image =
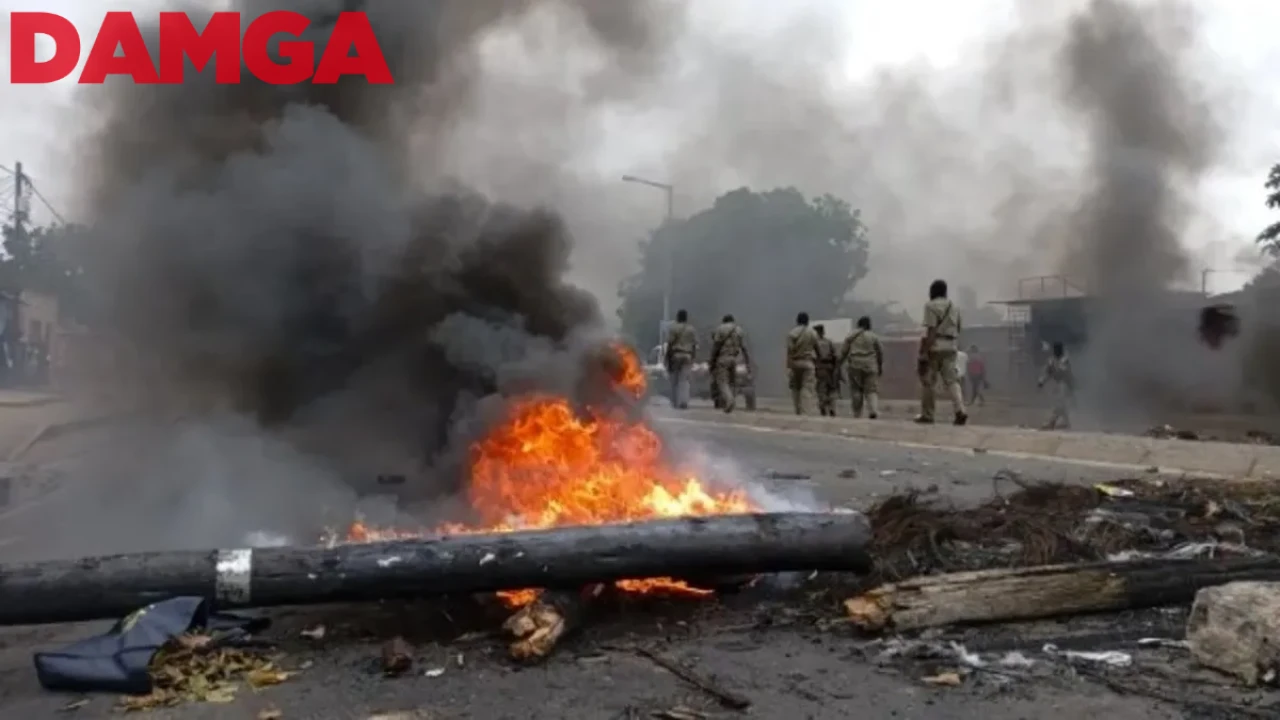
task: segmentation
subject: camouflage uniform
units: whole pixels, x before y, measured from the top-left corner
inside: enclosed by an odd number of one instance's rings
[[[738,362],[746,360],[745,337],[743,331],[735,322],[724,322],[712,334],[712,355],[711,362],[713,377],[713,393],[716,398],[717,405],[727,413],[733,412],[736,402],[736,377]]]
[[[947,298],[936,298],[925,304],[923,312],[923,323],[926,329],[926,341],[931,331],[933,340],[929,348],[921,347],[922,357],[921,421],[930,422],[934,420],[936,409],[936,387],[940,381],[952,401],[958,418],[966,413],[956,363],[959,335],[962,328],[960,312]]]
[[[687,409],[690,395],[690,375],[697,349],[697,333],[691,324],[676,321],[669,327],[667,337],[666,364],[671,387],[671,401],[674,408]]]
[[[853,416],[860,419],[865,405],[871,419],[878,417],[878,382],[883,370],[883,348],[877,335],[870,330],[858,329],[843,341],[840,354],[841,367],[846,367],[850,384]]]
[[[802,415],[815,404],[816,379],[815,375],[816,349],[818,338],[816,331],[807,325],[797,325],[787,336],[787,365],[789,386],[793,401],[794,410],[797,415]]]
[[[839,388],[839,369],[837,349],[833,341],[825,337],[819,337],[815,346],[815,373],[817,400],[820,414],[824,416],[835,416],[835,401],[838,396]]]
[[[1073,395],[1074,385],[1074,377],[1072,368],[1068,357],[1064,353],[1062,357],[1051,356],[1043,369],[1038,382],[1039,388],[1049,383],[1052,392],[1053,404],[1051,415],[1044,429],[1054,429],[1058,427],[1070,428],[1070,420],[1068,407]]]

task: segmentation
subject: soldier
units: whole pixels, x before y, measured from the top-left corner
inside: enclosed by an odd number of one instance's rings
[[[855,418],[861,418],[865,405],[870,419],[878,419],[878,382],[883,373],[883,347],[877,335],[873,332],[870,317],[862,316],[856,323],[857,331],[844,340],[840,353],[840,367],[847,367],[852,399],[852,410]]]
[[[713,332],[711,358],[710,364],[713,372],[713,389],[717,404],[726,413],[731,413],[735,409],[737,391],[735,374],[740,361],[750,367],[750,360],[745,341],[745,335],[730,313],[723,317],[721,325]]]
[[[921,413],[916,419],[916,423],[929,424],[935,423],[936,399],[936,385],[941,381],[954,406],[954,425],[966,425],[968,418],[961,389],[956,361],[959,335],[963,327],[959,310],[947,297],[947,282],[936,279],[930,286],[930,300],[924,305],[923,318],[925,334],[921,341],[919,367],[921,378]]]
[[[690,375],[697,350],[697,332],[688,322],[688,312],[682,309],[677,312],[676,321],[668,328],[664,361],[670,383],[672,407],[679,409],[687,409],[690,395]]]
[[[839,369],[837,348],[833,342],[825,336],[825,327],[819,323],[812,328],[817,335],[815,369],[816,388],[819,411],[821,415],[834,417],[836,413],[835,408],[835,401],[838,396],[838,387]]]
[[[1074,374],[1062,342],[1054,342],[1052,346],[1052,354],[1046,363],[1037,384],[1037,388],[1043,388],[1046,383],[1051,383],[1051,390],[1053,394],[1053,409],[1048,422],[1043,428],[1047,430],[1057,429],[1061,420],[1061,427],[1065,429],[1070,427],[1068,406],[1074,396]]]
[[[810,319],[808,313],[802,312],[797,315],[797,325],[789,333],[787,339],[787,369],[789,386],[796,415],[803,415],[814,402],[816,380],[815,376],[816,350],[818,335],[809,325]]]

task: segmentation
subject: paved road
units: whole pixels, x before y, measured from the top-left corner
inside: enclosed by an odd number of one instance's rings
[[[1155,427],[1167,425],[1180,430],[1194,431],[1203,439],[1218,439],[1231,442],[1245,441],[1250,433],[1263,432],[1280,437],[1280,416],[1219,413],[1166,412],[1131,418],[1109,417],[1093,417],[1078,411],[1072,419],[1076,430],[1085,430],[1142,434]],[[1039,428],[1048,420],[1049,410],[1045,398],[1032,397],[1017,403],[1006,399],[994,399],[988,404],[969,407],[970,425],[984,426]],[[914,400],[895,399],[882,401],[881,415],[886,418],[903,420],[915,417],[919,411],[919,402]],[[761,397],[758,401],[758,412],[773,414],[792,414],[792,406],[789,398]],[[852,414],[846,398],[837,404],[837,414],[848,418]],[[940,418],[950,418],[950,405],[944,402],[939,407]],[[693,406],[711,408],[710,401],[694,401]]]
[[[1119,696],[1074,678],[1052,687],[1027,684],[1009,693],[976,681],[963,688],[932,688],[920,683],[924,671],[886,672],[855,654],[855,642],[842,631],[817,631],[811,618],[792,618],[789,609],[725,598],[722,605],[672,606],[605,614],[540,668],[512,668],[498,639],[452,641],[462,629],[427,603],[276,611],[269,638],[280,643],[286,667],[305,668],[296,679],[262,693],[243,692],[232,704],[187,706],[154,714],[162,718],[252,719],[269,707],[282,710],[282,719],[378,718],[377,713],[423,711],[420,715],[388,715],[384,718],[534,719],[648,717],[650,712],[679,705],[717,711],[707,699],[652,663],[616,647],[635,642],[661,645],[670,656],[689,661],[755,701],[752,717],[838,719],[850,717],[991,719],[1176,718],[1180,713],[1146,700]],[[701,454],[735,477],[766,486],[778,496],[858,506],[901,487],[937,485],[939,492],[967,502],[990,493],[992,475],[1003,468],[1042,479],[1090,482],[1115,474],[1061,463],[1010,460],[865,442],[665,420],[661,423],[683,449]],[[105,627],[101,624],[0,630],[0,705],[6,718],[65,717],[58,710],[77,698],[52,695],[39,689],[31,668],[30,652],[68,642]],[[376,658],[382,641],[400,633],[416,646],[417,671],[398,679],[382,678]],[[97,696],[73,714],[85,718],[112,717],[112,698]],[[27,527],[45,524],[56,533],[57,503],[46,503],[28,514]],[[330,631],[320,644],[302,639],[298,631],[323,623]],[[48,446],[38,456],[52,463],[57,456]],[[830,617],[839,613],[835,600],[821,611]],[[424,670],[446,668],[442,675],[428,678]],[[802,479],[777,479],[779,473],[809,476]],[[495,628],[497,618],[481,627]]]
[[[962,502],[980,501],[991,496],[994,476],[1001,471],[1011,471],[1030,479],[1057,482],[1093,483],[1132,476],[1132,472],[1056,461],[977,454],[970,450],[922,449],[882,442],[694,421],[663,413],[660,422],[676,444],[684,446],[687,452],[703,455],[729,475],[760,484],[782,496],[860,508],[890,493],[909,488],[924,490],[935,488],[940,495]]]

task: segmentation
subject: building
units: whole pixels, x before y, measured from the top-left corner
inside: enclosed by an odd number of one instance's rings
[[[39,385],[48,383],[51,360],[56,353],[57,331],[60,320],[59,302],[54,295],[26,290],[18,292],[0,291],[0,374],[4,385]]]
[[[1049,347],[1056,342],[1064,343],[1069,353],[1078,354],[1088,345],[1098,319],[1115,312],[1115,299],[1092,295],[1062,276],[1042,276],[1022,280],[1019,284],[1019,298],[997,302],[1007,307],[1008,383],[1013,392],[1028,391],[1033,388]],[[1148,325],[1140,329],[1143,333],[1159,332],[1166,327],[1169,334],[1180,332],[1196,317],[1206,301],[1205,295],[1197,292],[1167,291],[1152,299],[1146,306],[1151,310],[1142,314]]]
[[[910,330],[887,331],[880,336],[885,353],[885,373],[880,382],[881,393],[885,398],[916,399],[920,393],[920,380],[917,374],[917,361],[923,328],[914,328]],[[963,349],[967,352],[970,347],[976,345],[986,363],[988,378],[992,385],[991,392],[1001,393],[1006,386],[1003,380],[1009,373],[1011,353],[1008,343],[1010,335],[1008,327],[1003,325],[964,326],[960,338]]]

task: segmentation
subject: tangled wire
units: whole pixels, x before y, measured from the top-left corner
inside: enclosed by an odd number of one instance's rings
[[[1258,483],[1232,483],[1218,480],[1184,479],[1172,482],[1134,479],[1096,487],[1050,483],[1029,483],[1006,473],[996,477],[1016,483],[1020,488],[1009,496],[999,494],[979,506],[959,509],[928,500],[916,492],[896,493],[867,512],[873,528],[873,554],[876,559],[875,582],[892,582],[914,576],[949,572],[1104,560],[1128,553],[1160,554],[1190,542],[1280,555],[1280,491]]]

